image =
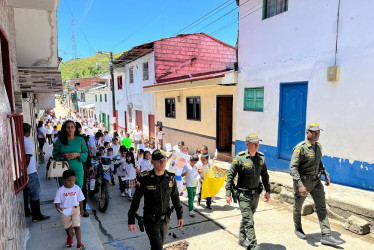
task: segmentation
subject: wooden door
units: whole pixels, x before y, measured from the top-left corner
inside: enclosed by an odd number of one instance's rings
[[[149,127],[149,140],[155,141],[155,119],[154,115],[148,115]]]
[[[142,111],[138,110],[135,111],[136,117],[136,124],[139,128],[142,132],[143,131],[143,127],[142,116]]]
[[[231,152],[232,138],[232,132],[233,110],[233,97],[231,96],[217,96],[217,149],[223,151]]]

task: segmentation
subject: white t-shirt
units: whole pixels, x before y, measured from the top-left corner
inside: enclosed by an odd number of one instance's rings
[[[96,155],[96,153],[98,149],[101,145],[99,141],[95,139],[95,137],[93,136],[89,138],[89,152],[91,152],[91,147],[93,147],[93,155]]]
[[[46,134],[46,130],[45,127],[40,127],[37,129],[38,133],[37,137],[40,138],[44,138],[44,135],[43,137],[42,133]]]
[[[139,130],[137,131],[133,131],[133,136],[135,141],[137,141],[141,140],[142,132],[143,131]]]
[[[149,170],[149,171],[153,169],[154,168],[151,162],[151,159],[148,160],[144,159],[140,161],[140,172],[145,172],[143,171]]]
[[[111,147],[113,150],[113,155],[117,155],[119,151],[120,147],[120,146],[118,143],[117,145],[113,143],[112,142]]]
[[[201,171],[200,175],[205,178],[205,176],[206,178],[210,169],[211,164],[209,161],[208,163],[204,165],[196,163],[198,164],[195,164],[198,166],[196,167],[198,170],[202,170]]]
[[[54,203],[59,203],[61,208],[71,208],[75,206],[78,206],[80,201],[82,201],[85,199],[83,194],[79,186],[75,185],[71,188],[67,188],[64,186],[60,187],[57,191],[54,201]]]
[[[163,131],[160,131],[156,132],[156,137],[158,140],[163,139],[163,137],[165,133]]]
[[[46,134],[52,134],[53,129],[52,128],[48,128],[47,126],[46,130]]]
[[[124,181],[125,180],[131,180],[136,179],[136,169],[132,163],[128,163],[126,162],[122,164],[122,170],[125,170],[125,172],[122,178],[120,178]]]
[[[108,134],[104,136],[104,141],[106,142],[110,142],[111,140],[111,136]]]
[[[197,170],[197,165],[196,163],[193,167],[189,164],[186,164],[183,169],[182,174],[186,173],[187,171],[187,175],[185,176],[186,180],[186,186],[189,187],[197,187],[198,183],[198,181],[200,178],[200,176]]]
[[[26,137],[24,137],[25,150],[25,154],[27,155],[31,155],[31,157],[29,163],[27,167],[27,173],[28,175],[33,173],[37,171],[36,168],[36,161],[33,155],[33,144],[31,140]]]

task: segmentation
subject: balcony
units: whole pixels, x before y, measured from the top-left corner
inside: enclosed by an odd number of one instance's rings
[[[22,113],[12,113],[7,116],[9,123],[9,128],[8,132],[9,138],[9,143],[11,146],[11,157],[12,161],[10,165],[11,165],[13,172],[13,179],[15,187],[15,194],[17,194],[25,188],[28,184],[27,167],[26,159],[24,142],[23,125],[23,118]]]

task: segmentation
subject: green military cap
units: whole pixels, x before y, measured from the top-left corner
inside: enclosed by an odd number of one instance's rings
[[[259,139],[258,135],[253,133],[254,134],[248,134],[250,135],[246,136],[246,141],[249,142],[254,143],[259,141],[263,141],[260,139]]]
[[[317,123],[309,123],[306,128],[307,131],[317,131],[322,130],[319,126],[319,124]]]
[[[159,149],[156,149],[152,154],[152,158],[150,159],[155,160],[161,160],[162,158],[166,158],[166,155],[164,151]]]

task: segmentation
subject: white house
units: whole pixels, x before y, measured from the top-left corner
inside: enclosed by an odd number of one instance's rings
[[[134,130],[134,129],[137,124],[143,132],[144,138],[154,139],[155,135],[154,97],[152,93],[145,93],[141,87],[154,83],[155,79],[154,66],[154,60],[153,43],[137,46],[126,52],[115,61],[114,76],[114,82],[116,106],[118,120],[117,122],[119,130],[128,131]],[[108,88],[108,101],[112,106],[112,93],[110,88]],[[112,112],[109,113],[112,124]]]
[[[288,170],[293,147],[305,138],[305,125],[310,122],[318,122],[323,130],[320,139],[323,149],[323,161],[333,182],[365,189],[374,190],[374,162],[373,149],[374,105],[372,98],[374,74],[371,72],[374,61],[374,28],[372,24],[372,12],[374,1],[363,1],[359,4],[353,0],[313,0],[266,1],[258,0],[248,1],[240,0],[238,47],[238,60],[239,68],[236,125],[236,153],[245,149],[245,136],[251,132],[258,133],[263,140],[260,150],[265,153],[269,169]]]

